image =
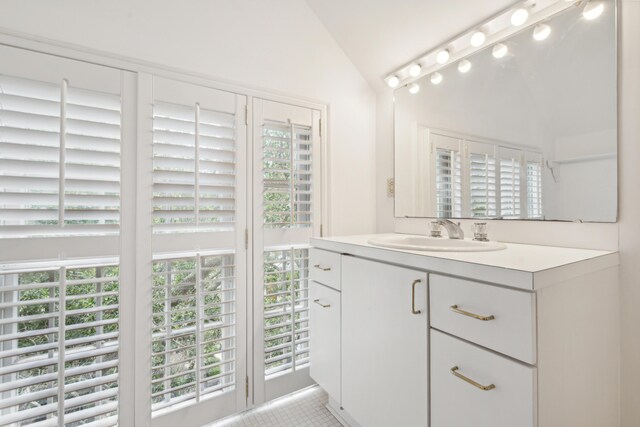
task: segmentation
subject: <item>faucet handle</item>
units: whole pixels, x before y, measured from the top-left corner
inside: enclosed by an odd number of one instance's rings
[[[431,221],[429,224],[429,233],[430,237],[438,238],[442,237],[442,229],[441,224],[437,221]]]
[[[489,241],[488,236],[487,227],[487,223],[485,222],[477,222],[473,224],[474,240],[486,242]]]

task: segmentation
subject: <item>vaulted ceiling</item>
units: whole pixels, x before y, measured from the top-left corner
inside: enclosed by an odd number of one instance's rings
[[[444,42],[464,30],[484,20],[499,11],[515,3],[515,0],[306,0],[309,5],[338,43],[375,90],[381,90],[384,86],[382,78],[395,69]]]

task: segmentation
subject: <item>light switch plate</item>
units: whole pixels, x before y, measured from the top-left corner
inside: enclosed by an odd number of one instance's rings
[[[387,197],[389,198],[393,198],[395,194],[395,183],[394,178],[388,178],[387,181]]]

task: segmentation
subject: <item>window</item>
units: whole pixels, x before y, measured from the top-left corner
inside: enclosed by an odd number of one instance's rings
[[[265,375],[268,377],[282,372],[291,371],[308,364],[309,358],[309,325],[308,318],[309,314],[308,297],[308,249],[289,248],[291,249],[265,251],[264,256],[264,333]]]
[[[118,403],[119,270],[117,264],[106,263],[97,265],[72,266],[44,269],[26,269],[0,273],[0,324],[2,329],[0,355],[1,394],[0,411],[3,424],[20,426],[41,422],[45,425],[63,425],[71,427],[93,423],[103,426],[114,426],[118,424]]]
[[[56,84],[15,77],[0,75],[0,219],[1,233],[4,237],[61,234],[100,234],[117,233],[119,221],[120,159],[120,95],[75,87],[65,79]]]
[[[182,402],[199,401],[217,393],[223,393],[235,389],[236,339],[235,322],[236,311],[234,254],[199,256],[155,261],[153,265],[152,352],[152,407],[154,412]]]
[[[265,226],[273,228],[300,227],[311,227],[312,221],[312,164],[311,127],[289,124],[266,120],[263,127],[264,213],[264,220]]]
[[[428,178],[431,210],[437,218],[543,218],[542,201],[543,197],[542,172],[542,154],[513,146],[507,147],[501,143],[488,141],[478,142],[478,138],[468,138],[452,132],[425,129],[429,142],[430,169]]]

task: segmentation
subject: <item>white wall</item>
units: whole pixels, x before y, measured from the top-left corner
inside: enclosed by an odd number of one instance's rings
[[[375,195],[373,185],[375,178],[375,95],[365,80],[348,59],[305,2],[293,0],[193,0],[186,2],[170,0],[63,0],[54,2],[40,1],[4,0],[0,17],[0,28],[23,33],[208,75],[218,80],[329,104],[330,174],[330,230],[332,234],[371,233],[375,228]]]
[[[640,189],[638,184],[640,179],[640,83],[640,0],[622,0],[621,27],[621,44],[620,116],[619,135],[620,222],[621,284],[622,366],[622,427],[637,427],[640,423],[640,345]]]

